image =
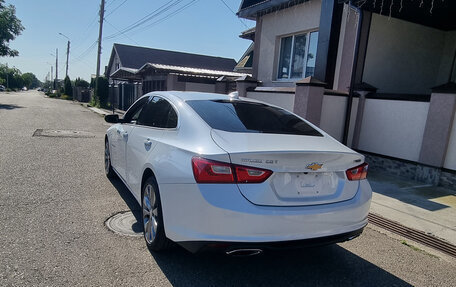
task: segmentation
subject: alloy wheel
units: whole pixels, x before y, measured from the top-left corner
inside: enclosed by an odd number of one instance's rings
[[[144,191],[143,200],[143,216],[144,234],[146,242],[150,244],[154,241],[157,235],[158,223],[158,206],[153,186],[151,184],[147,184]]]
[[[105,171],[107,175],[110,171],[111,164],[110,159],[109,143],[107,140],[105,143],[105,151],[104,155],[105,167]]]

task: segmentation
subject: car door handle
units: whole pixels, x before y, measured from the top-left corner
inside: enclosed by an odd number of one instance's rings
[[[128,140],[128,133],[126,132],[125,131],[122,135],[125,140]]]
[[[116,130],[117,134],[120,134],[120,130],[116,129],[118,130]]]

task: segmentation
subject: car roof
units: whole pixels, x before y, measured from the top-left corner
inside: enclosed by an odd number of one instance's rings
[[[172,91],[162,91],[158,92],[154,92],[153,94],[160,95],[170,98],[172,98],[184,101],[191,100],[227,100],[231,99],[231,97],[225,94],[210,93],[198,92],[192,92]]]

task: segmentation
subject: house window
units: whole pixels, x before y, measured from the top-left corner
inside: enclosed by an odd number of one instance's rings
[[[293,79],[306,77],[314,75],[315,65],[315,60],[317,49],[318,35],[318,31],[308,33],[298,34],[281,38],[278,72],[277,77],[279,79]]]

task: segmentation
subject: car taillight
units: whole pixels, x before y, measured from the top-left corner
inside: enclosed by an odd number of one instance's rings
[[[346,171],[346,173],[348,180],[354,181],[355,180],[362,180],[367,178],[368,166],[368,165],[369,164],[365,163],[361,165],[350,169]]]
[[[242,166],[235,166],[235,171],[238,184],[239,183],[259,183],[263,182],[268,178],[269,178],[273,171],[267,170],[254,168]]]
[[[272,173],[272,171],[268,170],[236,165],[215,161],[205,159],[198,157],[194,157],[192,160],[192,166],[195,179],[197,183],[260,183],[265,181]]]

